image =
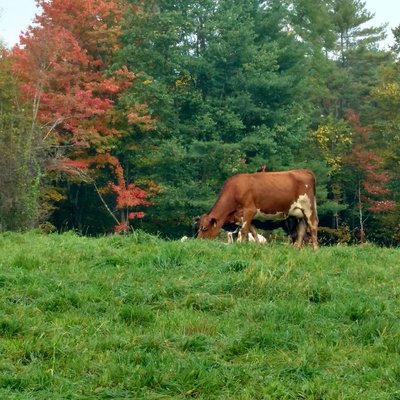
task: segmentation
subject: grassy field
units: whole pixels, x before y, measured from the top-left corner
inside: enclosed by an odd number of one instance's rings
[[[168,242],[139,232],[127,237],[113,236],[96,239],[72,235],[0,234],[0,399],[336,399],[400,399],[400,249],[382,249],[371,246],[321,248],[315,252],[309,248],[298,251],[287,245],[226,244],[206,241]]]

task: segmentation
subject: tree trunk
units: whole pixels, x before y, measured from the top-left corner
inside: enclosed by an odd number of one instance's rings
[[[361,183],[359,180],[358,185],[358,198],[359,214],[360,234],[360,242],[361,244],[365,243],[365,235],[363,219],[363,214],[361,198]]]

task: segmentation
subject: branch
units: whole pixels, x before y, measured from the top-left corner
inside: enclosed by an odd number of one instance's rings
[[[46,134],[43,139],[43,141],[46,140],[46,139],[55,128],[58,125],[67,119],[72,117],[59,117],[52,125]]]
[[[107,210],[112,217],[116,222],[119,226],[120,222],[118,219],[117,219],[108,206],[100,192],[95,182],[92,179],[93,186],[94,184],[95,189],[98,194],[100,198],[100,199]]]
[[[95,181],[87,174],[81,169],[77,168],[76,171],[77,174],[80,175],[83,180],[84,181],[93,184],[94,187],[101,201],[105,207],[108,212],[117,224],[120,225],[120,221],[116,218],[114,214],[109,207],[103,197]]]

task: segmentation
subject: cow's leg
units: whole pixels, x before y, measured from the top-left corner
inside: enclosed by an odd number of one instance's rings
[[[246,241],[246,239],[251,242],[259,242],[258,236],[253,225],[252,224],[247,235],[247,238],[245,238]],[[242,243],[243,239],[241,231],[239,231],[238,236],[238,241]]]
[[[259,239],[258,234],[253,224],[251,224],[250,227],[250,232],[254,238],[254,241],[258,243],[259,243]]]
[[[314,249],[316,249],[318,246],[317,232],[318,228],[318,218],[317,218],[315,210],[313,210],[313,212],[310,217],[308,223],[310,229],[311,237],[311,241]]]
[[[243,220],[241,231],[242,237],[244,240],[248,240],[248,234],[252,229],[252,233],[254,232],[257,236],[255,229],[252,225],[252,220],[256,213],[256,209],[245,209],[244,211],[243,209],[242,222]],[[258,243],[258,238],[256,240]]]
[[[311,236],[311,242],[314,249],[318,247],[317,231],[318,225],[318,219],[316,218],[314,213],[313,213],[308,217],[306,218],[305,223],[305,228],[302,240],[304,239],[304,235],[309,231]],[[298,230],[296,231],[299,231],[299,227]]]
[[[299,220],[295,217],[289,216],[283,223],[283,228],[286,233],[287,233],[288,237],[288,243],[292,244],[296,244],[295,243],[297,239],[297,228]]]
[[[311,242],[314,249],[316,249],[318,246],[317,232],[318,228],[318,219],[316,203],[315,199],[314,197],[314,201],[311,205],[311,209],[310,212],[307,216],[307,224],[310,231],[311,237]]]
[[[304,236],[306,232],[307,226],[306,221],[302,218],[298,220],[296,231],[297,235],[297,237],[295,243],[295,247],[300,248],[302,247]]]

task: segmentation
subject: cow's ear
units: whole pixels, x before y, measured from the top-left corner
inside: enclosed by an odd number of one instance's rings
[[[215,218],[211,218],[210,222],[213,228],[215,228],[217,225],[217,220]]]

